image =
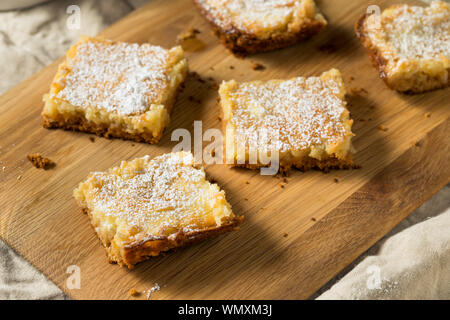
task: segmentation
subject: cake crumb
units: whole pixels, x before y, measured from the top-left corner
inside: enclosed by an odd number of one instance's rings
[[[288,233],[283,233],[283,237],[286,237],[284,238],[288,237]]]
[[[28,159],[32,164],[33,166],[37,168],[41,168],[45,170],[52,168],[55,164],[51,159],[43,157],[41,154],[37,153],[33,154],[29,154],[27,157]]]
[[[281,189],[285,188],[285,185],[281,183],[279,184],[280,188],[283,188]]]
[[[200,31],[194,28],[190,28],[185,32],[182,33],[177,36],[177,43],[181,43],[183,41],[188,39],[195,38],[198,33],[199,35]]]
[[[136,288],[133,288],[129,290],[130,297],[131,296],[135,297],[137,296],[141,293],[139,292],[138,292]]]
[[[383,125],[379,125],[378,128],[380,130],[385,132],[389,129]]]
[[[232,70],[234,69],[234,66],[232,65],[228,67]]]
[[[430,118],[431,117],[431,113],[429,112],[428,112],[424,114],[425,119],[426,118]]]
[[[415,147],[419,147],[420,145],[421,144],[417,141],[414,141],[413,144]]]
[[[95,141],[95,137],[91,137],[93,136],[89,137],[89,139],[93,144]]]
[[[338,45],[335,43],[330,42],[328,43],[322,44],[322,45],[318,47],[318,50],[325,53],[330,54],[334,53],[335,52],[339,49]]]
[[[245,181],[245,184],[250,184],[250,182],[249,181]]]
[[[368,92],[367,90],[361,87],[362,88],[356,88],[353,87],[349,88],[349,94],[353,96],[363,94],[361,93],[367,94]]]
[[[248,201],[248,198],[244,198],[245,201]]]
[[[314,222],[318,221],[313,217],[310,219]]]
[[[263,65],[259,63],[253,63],[252,68],[253,70],[258,71],[262,71],[266,69],[267,68]]]
[[[185,32],[182,33],[177,36],[177,41],[176,39],[177,44],[181,45],[184,50],[194,52],[203,50],[205,48],[205,44],[195,36],[200,33],[200,31],[194,28],[190,28]]]
[[[22,178],[22,176],[20,174],[17,178],[17,180],[21,180]]]
[[[214,90],[218,90],[219,88],[219,84],[215,81],[213,81],[210,85],[210,89]]]
[[[337,183],[339,182],[339,179],[338,178],[334,178],[334,182]]]

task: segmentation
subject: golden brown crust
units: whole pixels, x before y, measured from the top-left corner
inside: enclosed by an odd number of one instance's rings
[[[124,131],[119,128],[113,128],[106,125],[102,125],[89,121],[84,116],[73,117],[69,119],[65,119],[61,114],[55,119],[43,115],[42,124],[44,128],[51,129],[61,128],[61,129],[78,131],[92,133],[107,138],[118,138],[140,142],[146,142],[152,144],[158,143],[163,133],[156,137],[148,133],[132,134]]]
[[[145,132],[137,133],[130,133],[125,131],[119,127],[113,127],[106,124],[100,125],[88,120],[82,115],[75,117],[71,117],[67,119],[60,113],[56,118],[51,118],[43,114],[42,117],[42,125],[44,128],[51,129],[61,128],[61,129],[92,133],[107,138],[117,138],[139,142],[144,142],[152,144],[158,143],[162,136],[163,130],[156,136],[150,133]],[[170,115],[176,100],[176,98],[180,91],[184,88],[184,84],[182,82],[177,89],[176,93],[172,95],[171,99],[165,106],[169,115]]]
[[[213,14],[202,6],[197,0],[193,0],[196,5],[211,25],[214,33],[218,36],[224,46],[230,50],[235,55],[239,57],[244,57],[248,55],[263,52],[284,48],[306,39],[320,32],[326,25],[320,21],[306,21],[299,30],[295,32],[278,32],[274,33],[268,38],[260,38],[253,34],[244,31],[232,26],[227,29],[222,28],[215,22],[215,18]]]
[[[421,80],[426,79],[425,81],[428,82],[426,86],[419,80],[411,84],[410,88],[407,90],[400,90],[389,81],[389,77],[385,71],[387,66],[387,61],[382,54],[373,44],[371,40],[367,37],[367,33],[365,27],[365,22],[368,16],[367,14],[363,14],[355,24],[355,33],[365,48],[375,68],[379,71],[379,75],[390,89],[399,91],[408,94],[416,94],[449,87],[450,82],[442,83],[439,79],[431,78],[422,72],[421,74],[417,75]]]
[[[37,153],[33,153],[35,154],[31,154],[27,155],[28,160],[32,163],[33,166],[37,168],[41,168],[45,170],[52,168],[55,164],[51,159],[44,157],[41,154]]]
[[[307,157],[299,161],[287,162],[280,163],[279,168],[279,172],[285,174],[289,173],[290,169],[293,167],[303,172],[313,169],[318,170],[325,172],[328,172],[333,169],[355,169],[360,167],[354,165],[351,159],[344,160],[338,159],[334,157],[328,159],[322,160],[314,159],[316,158]],[[250,164],[236,164],[230,166],[237,167],[244,167],[250,169],[258,169],[265,166],[260,165]]]
[[[387,76],[385,72],[386,64],[387,66],[387,61],[383,57],[381,53],[375,48],[370,40],[366,35],[364,24],[365,26],[365,21],[368,16],[367,14],[363,14],[358,20],[355,25],[355,31],[357,36],[360,40],[367,52],[374,66],[379,70],[380,78],[384,80],[388,87],[392,89],[389,84],[387,80]]]
[[[166,237],[168,236],[148,237],[143,240],[127,245],[123,248],[116,248],[108,247],[98,235],[107,253],[110,263],[116,263],[122,266],[126,265],[131,270],[136,264],[145,260],[152,256],[157,256],[161,253],[180,248],[204,240],[215,237],[221,234],[237,229],[245,217],[239,216],[220,226],[202,229],[189,232],[178,231],[174,236]],[[82,212],[87,214],[89,217],[92,225],[95,230],[97,226],[93,224],[93,221],[89,209],[82,207]]]
[[[239,216],[232,221],[220,226],[184,233],[182,230],[178,231],[174,237],[170,239],[167,237],[163,236],[156,239],[152,238],[148,239],[126,246],[123,254],[124,258],[123,263],[124,264],[131,268],[137,263],[145,260],[150,256],[156,256],[163,252],[179,248],[214,237],[219,235],[236,229],[243,222],[243,216]]]

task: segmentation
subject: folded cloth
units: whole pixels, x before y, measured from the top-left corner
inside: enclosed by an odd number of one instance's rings
[[[317,299],[450,299],[450,185],[448,185],[396,227],[366,253],[349,267],[355,267],[340,279],[327,291],[320,295]]]
[[[0,80],[0,93],[17,84],[63,55],[68,48],[82,35],[95,35],[112,23],[132,11],[134,7],[126,1],[115,1],[113,6],[110,0],[91,1],[85,0],[76,2],[80,12],[79,29],[74,21],[76,12],[72,8],[73,1],[58,0],[41,5],[22,10],[6,12],[0,12],[0,53],[1,61],[9,61],[2,64],[2,76]]]

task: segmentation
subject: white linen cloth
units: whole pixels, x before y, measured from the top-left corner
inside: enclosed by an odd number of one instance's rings
[[[450,186],[447,186],[415,212],[358,259],[327,284],[312,297],[324,299],[450,299]],[[58,0],[24,10],[8,12],[0,12],[0,58],[1,62],[0,93],[4,92],[63,55],[70,45],[76,41],[81,34],[94,35],[145,2],[144,0],[103,0],[97,1],[85,0],[73,1]],[[67,299],[64,293],[21,257],[0,240],[0,299]],[[66,27],[67,19],[66,8],[75,3],[81,8],[81,30],[70,30]]]

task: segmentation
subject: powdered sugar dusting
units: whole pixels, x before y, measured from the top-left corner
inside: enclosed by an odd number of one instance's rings
[[[296,9],[302,2],[298,0],[196,0],[205,8],[215,16],[215,23],[227,30],[231,24],[240,29],[249,31],[253,25],[253,27],[257,25],[266,28],[286,27],[286,24],[292,20]]]
[[[88,180],[93,187],[89,191],[93,201],[93,208],[102,212],[107,216],[116,217],[123,220],[129,225],[144,229],[147,234],[160,235],[161,228],[172,227],[178,229],[184,228],[189,231],[203,226],[198,221],[203,221],[201,217],[211,212],[216,200],[211,197],[218,194],[219,189],[211,189],[211,185],[205,179],[204,170],[193,168],[193,155],[185,152],[164,154],[151,160],[148,156],[137,159],[129,163],[124,163],[118,168],[114,168],[106,173],[99,172],[91,174]]]
[[[403,5],[394,9],[394,18],[381,14],[381,29],[377,30],[377,24],[380,25],[377,21],[378,17],[374,16],[370,16],[368,20],[368,30],[369,36],[374,43],[385,47],[386,41],[390,50],[386,54],[390,56],[388,58],[403,60],[412,59],[439,59],[443,56],[450,60],[450,13],[449,6],[443,2],[433,1],[431,5],[427,7],[423,7]]]
[[[132,115],[142,113],[148,110],[152,103],[156,103],[160,100],[162,92],[168,85],[169,80],[166,70],[169,56],[168,51],[159,46],[131,44],[120,42],[115,42],[90,40],[79,44],[75,56],[67,62],[70,69],[67,74],[62,80],[63,89],[55,96],[66,101],[77,107],[91,107],[124,115]]]
[[[246,143],[259,149],[269,148],[273,150],[283,151],[294,150],[304,150],[314,145],[319,145],[325,142],[338,142],[342,140],[346,130],[340,117],[345,110],[345,101],[339,98],[340,87],[338,83],[330,80],[325,82],[320,77],[313,77],[307,78],[300,77],[280,82],[270,81],[263,83],[241,83],[236,91],[232,92],[231,97],[234,107],[231,123],[236,127],[235,138],[238,144]],[[261,130],[266,130],[268,140],[261,140]],[[279,139],[269,139],[275,136]]]

